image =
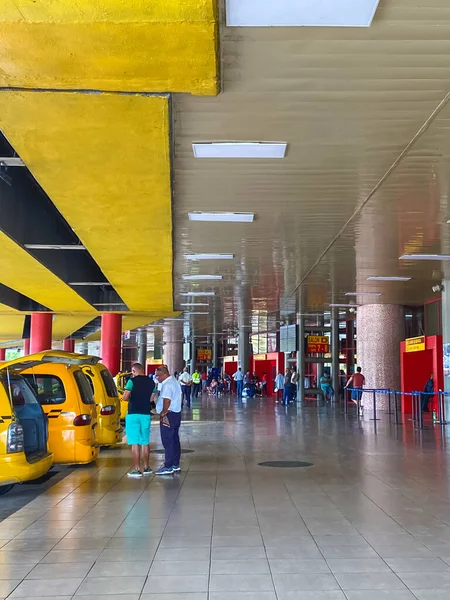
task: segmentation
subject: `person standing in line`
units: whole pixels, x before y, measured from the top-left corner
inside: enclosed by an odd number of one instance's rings
[[[192,390],[192,394],[195,399],[197,399],[201,389],[201,376],[198,370],[199,369],[195,369],[192,375],[192,382],[193,386]]]
[[[348,381],[344,389],[352,388],[351,400],[358,405],[361,400],[363,391],[362,390],[365,383],[365,378],[361,371],[361,367],[357,367],[356,373],[353,374]],[[362,412],[362,405],[360,408],[360,412]]]
[[[244,375],[240,366],[237,371],[233,374],[233,380],[235,381],[236,385],[237,394],[240,399],[242,397],[243,385]]]
[[[282,372],[280,370],[277,376],[276,375],[275,384],[275,389],[276,387],[277,398],[276,402],[278,403],[280,401],[280,397],[284,394],[284,388],[285,378]]]
[[[145,375],[144,367],[139,363],[134,363],[131,368],[131,377],[126,384],[123,396],[123,400],[128,402],[128,410],[126,418],[126,432],[128,444],[131,446],[134,464],[134,468],[128,473],[128,477],[137,478],[141,478],[152,473],[149,463],[149,454],[151,414],[151,400],[155,385],[153,380]],[[144,467],[141,471],[141,457]]]
[[[178,380],[181,385],[182,395],[182,400],[185,400],[189,409],[191,405],[191,392],[192,378],[186,366],[180,375]]]
[[[430,401],[434,396],[435,389],[434,388],[434,373],[431,373],[424,387],[423,391],[421,395],[421,412],[429,412],[428,405]]]
[[[268,396],[267,383],[268,383],[267,378],[267,374],[264,372],[261,378],[260,384],[261,396]]]
[[[298,373],[295,367],[291,367],[291,397],[294,402],[296,401],[297,395],[297,394]]]
[[[207,384],[207,379],[208,379],[206,370],[201,375],[201,387],[202,393],[204,393],[206,392]]]
[[[292,399],[292,388],[291,379],[292,375],[290,370],[288,367],[285,372],[284,379],[283,403],[283,405],[289,405]]]
[[[249,371],[246,371],[245,375],[244,376],[243,382],[244,386],[246,385],[250,385],[252,379]]]
[[[164,464],[155,474],[159,476],[169,475],[180,471],[181,447],[179,437],[179,431],[181,423],[181,401],[182,393],[180,384],[170,373],[166,366],[159,366],[156,371],[160,387],[159,396],[156,406],[156,411],[160,417],[160,427],[161,439],[165,452],[165,460]]]

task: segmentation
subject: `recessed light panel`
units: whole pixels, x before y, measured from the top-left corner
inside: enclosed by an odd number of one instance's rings
[[[247,159],[280,159],[285,157],[287,143],[283,142],[198,142],[192,144],[195,158],[224,158]]]
[[[356,304],[352,304],[336,303],[332,303],[334,304],[329,304],[329,307],[334,308],[356,308],[359,306]]]
[[[198,303],[195,302],[191,303],[180,303],[180,306],[185,307],[192,307],[205,306],[209,306],[209,304],[207,303]]]
[[[28,249],[39,250],[81,250],[83,251],[87,249],[82,245],[74,245],[76,244],[68,245],[64,245],[42,244],[24,244],[24,247]]]
[[[368,281],[394,281],[403,282],[410,281],[412,277],[392,276],[372,276],[367,278]]]
[[[450,255],[446,254],[405,254],[400,256],[400,260],[418,260],[439,261],[446,261],[450,260]]]
[[[184,297],[210,297],[215,295],[215,292],[186,292],[179,294]]]
[[[254,213],[243,213],[221,212],[190,212],[189,215],[189,220],[193,221],[214,222],[253,222],[254,218]]]
[[[223,277],[220,275],[183,275],[181,279],[189,281],[194,281],[199,280],[197,281],[204,280],[222,280]]]
[[[382,294],[378,292],[349,292],[344,295],[346,296],[381,296]]]
[[[110,283],[106,281],[107,282],[69,282],[68,285],[73,286],[108,286],[112,285]]]
[[[184,255],[187,260],[229,260],[234,258],[234,254],[208,253],[200,253],[196,254],[186,254]]]
[[[306,26],[329,27],[370,27],[380,0],[245,0],[226,0],[227,26]]]

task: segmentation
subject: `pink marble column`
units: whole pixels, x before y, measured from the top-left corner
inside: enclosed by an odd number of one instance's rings
[[[400,390],[400,343],[404,338],[404,324],[403,307],[399,305],[388,305],[378,304],[360,306],[357,310],[357,365],[361,367],[366,380],[365,388],[371,388]],[[373,398],[371,394],[363,394],[362,404],[369,411],[373,404]],[[388,400],[387,396],[379,394],[377,398],[377,407],[381,409],[387,408]]]
[[[182,370],[185,365],[183,358],[183,325],[182,321],[168,321],[164,323],[163,332],[163,361],[168,367],[171,374],[182,371]]]

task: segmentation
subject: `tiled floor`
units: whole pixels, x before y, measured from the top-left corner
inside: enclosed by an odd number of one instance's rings
[[[345,419],[339,407],[284,408],[268,400],[253,400],[243,404],[227,399],[196,406],[182,427],[183,447],[196,451],[183,457],[181,474],[163,479],[130,480],[126,476],[130,455],[126,447],[103,452],[95,468],[76,468],[0,524],[0,598],[76,598],[108,600],[446,600],[450,599],[450,484],[447,442],[438,429],[414,434],[409,424],[397,429],[384,419],[375,426],[368,413],[362,422],[350,415]],[[270,459],[307,460],[314,464],[308,469],[273,469],[261,467],[256,463]],[[153,446],[160,446],[158,428],[152,428]],[[154,467],[160,463],[160,455],[153,455]],[[12,494],[22,493],[18,486]]]

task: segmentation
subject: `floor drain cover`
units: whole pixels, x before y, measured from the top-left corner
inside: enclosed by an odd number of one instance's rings
[[[165,450],[163,449],[156,449],[149,451],[154,454],[165,454]],[[186,449],[182,449],[181,452],[182,454],[186,454],[195,452],[194,450]]]
[[[284,468],[292,468],[309,467],[314,465],[308,462],[296,461],[265,461],[267,462],[258,463],[259,466],[269,467]]]

